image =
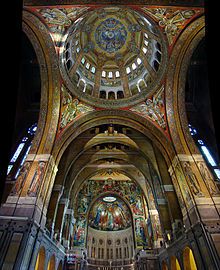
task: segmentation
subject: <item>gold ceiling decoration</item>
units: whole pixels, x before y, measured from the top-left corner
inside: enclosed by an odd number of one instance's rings
[[[169,45],[171,45],[174,41],[176,37],[179,33],[184,27],[185,24],[197,14],[201,11],[200,10],[194,9],[184,9],[182,10],[174,8],[160,8],[162,7],[156,8],[151,8],[143,7],[142,10],[156,20],[161,28],[164,29],[164,33],[166,34],[168,41]]]

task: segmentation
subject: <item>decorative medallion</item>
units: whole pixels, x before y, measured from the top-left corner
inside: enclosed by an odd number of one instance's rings
[[[99,25],[95,31],[95,39],[99,47],[103,50],[109,53],[114,53],[120,49],[125,43],[127,36],[127,32],[125,26],[118,20],[114,18],[108,18],[99,24]]]

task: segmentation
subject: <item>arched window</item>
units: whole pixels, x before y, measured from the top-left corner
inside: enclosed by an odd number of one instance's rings
[[[7,171],[7,177],[11,179],[16,179],[24,162],[29,151],[32,143],[33,138],[35,134],[37,128],[37,124],[36,123],[31,126],[31,127],[27,129],[26,133],[22,138],[19,143],[9,163]]]
[[[45,267],[45,256],[46,258],[45,253],[45,248],[43,247],[42,246],[39,250],[35,266],[35,270],[43,270]]]
[[[188,247],[186,247],[183,251],[183,258],[184,266],[184,270],[197,270],[197,268],[194,257],[192,250]]]
[[[198,130],[190,124],[189,125],[189,130],[194,140],[205,160],[206,160],[216,179],[216,180],[220,181],[220,169],[217,163],[212,155],[212,154],[207,146],[205,142],[206,141],[202,139],[204,138],[201,138]]]

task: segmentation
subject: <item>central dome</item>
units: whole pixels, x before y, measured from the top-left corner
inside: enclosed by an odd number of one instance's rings
[[[163,36],[157,27],[150,19],[145,17],[136,11],[130,9],[118,7],[105,7],[107,8],[97,9],[87,13],[84,17],[79,18],[70,28],[66,39],[64,43],[64,48],[61,54],[61,72],[68,88],[80,99],[98,107],[109,107],[114,108],[131,105],[143,100],[154,91],[162,77],[164,69],[164,63],[166,56],[165,42],[163,40]]]

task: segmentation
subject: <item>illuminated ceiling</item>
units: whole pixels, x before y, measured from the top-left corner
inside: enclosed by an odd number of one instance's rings
[[[166,46],[159,29],[153,24],[151,20],[131,9],[119,7],[109,7],[95,10],[88,12],[86,16],[81,17],[74,22],[68,31],[61,55],[62,69],[63,76],[70,90],[77,96],[93,105],[119,107],[124,105],[123,99],[127,103],[136,103],[152,93],[158,86],[158,82],[162,77],[164,69],[166,57]]]

